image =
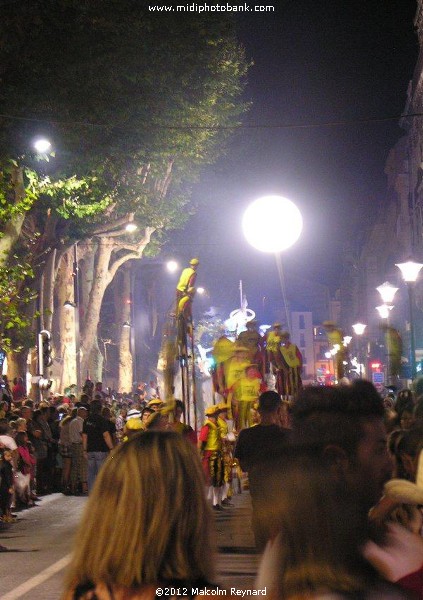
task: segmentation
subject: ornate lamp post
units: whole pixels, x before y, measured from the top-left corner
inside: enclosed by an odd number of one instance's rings
[[[363,375],[361,357],[362,359],[361,352],[362,347],[361,340],[361,336],[363,335],[366,328],[366,325],[362,323],[358,322],[358,323],[352,325],[353,330],[358,340],[358,350],[357,355],[359,367],[359,378],[361,379]]]
[[[414,379],[416,372],[415,342],[414,321],[414,290],[416,281],[423,264],[410,260],[406,262],[397,264],[395,265],[401,270],[402,276],[407,285],[409,298],[410,335],[410,349],[411,371],[411,378]]]
[[[382,319],[386,321],[386,327],[389,327],[389,314],[393,307],[393,302],[395,295],[399,288],[394,286],[388,282],[384,282],[384,283],[376,288],[379,293],[383,303],[383,305],[376,307]],[[387,356],[387,364],[386,362],[387,370],[387,384],[389,381],[391,370],[391,352],[392,350],[389,346],[389,341],[388,343],[386,348]],[[389,336],[386,338],[389,340]]]

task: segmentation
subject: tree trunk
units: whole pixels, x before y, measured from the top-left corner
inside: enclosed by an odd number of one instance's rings
[[[103,370],[104,358],[98,344],[98,338],[96,335],[93,341],[93,346],[91,350],[90,358],[88,368],[88,372],[92,381],[97,382],[102,381],[103,377]]]
[[[84,317],[84,324],[81,339],[81,368],[82,378],[89,370],[89,365],[91,352],[97,337],[97,333],[100,317],[100,311],[105,291],[115,276],[119,268],[126,262],[131,259],[141,258],[144,250],[150,240],[151,236],[155,229],[151,227],[147,227],[144,233],[144,237],[136,244],[126,245],[121,241],[117,241],[112,237],[98,237],[98,245],[94,265],[94,270],[92,283],[87,308]],[[112,258],[114,253],[116,253],[114,260]]]
[[[24,379],[24,383],[26,386],[27,360],[28,354],[28,350],[24,350],[20,352],[12,352],[8,354],[7,359],[7,374],[9,381],[13,381],[14,377],[21,377]]]
[[[74,296],[73,265],[72,248],[62,258],[59,270],[56,287],[57,301],[57,305],[55,313],[55,322],[57,325],[59,333],[59,343],[56,347],[56,359],[60,359],[62,367],[59,387],[60,393],[63,393],[64,389],[77,383],[77,359],[76,336],[76,311],[79,307],[64,306],[65,302],[71,302],[76,304]]]
[[[105,290],[110,282],[109,266],[111,256],[113,249],[113,244],[106,239],[100,238],[95,259],[93,278],[88,302],[86,306],[83,323],[83,328],[81,336],[81,372],[83,381],[90,373],[90,356],[96,339],[99,322],[101,306]]]
[[[129,393],[132,391],[133,377],[133,360],[131,344],[131,335],[133,335],[133,324],[131,321],[131,303],[133,300],[131,294],[131,268],[129,264],[125,264],[118,274],[119,276],[119,283],[115,289],[115,309],[118,339],[119,357],[118,391],[122,393],[126,392]],[[130,326],[123,326],[124,323]]]

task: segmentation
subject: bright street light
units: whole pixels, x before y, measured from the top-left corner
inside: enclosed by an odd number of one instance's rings
[[[423,265],[422,263],[417,263],[411,260],[404,263],[395,264],[401,271],[403,278],[407,285],[409,298],[410,335],[411,378],[414,379],[416,372],[415,340],[414,323],[414,289],[416,280]]]
[[[392,305],[388,305],[385,304],[375,307],[378,312],[381,319],[388,319],[389,317],[389,313],[393,308],[393,306]]]
[[[33,145],[37,153],[41,154],[45,154],[47,152],[51,149],[51,145],[50,141],[45,138],[37,138],[33,143]]]
[[[362,358],[361,335],[362,337],[366,328],[366,325],[360,322],[358,322],[352,325],[353,330],[358,339],[357,348],[357,354],[358,370],[359,378],[361,379],[363,375],[363,369]]]
[[[393,303],[394,297],[399,288],[394,286],[388,282],[384,282],[383,284],[376,288],[380,295],[383,303],[388,305]]]
[[[295,204],[290,200],[281,196],[273,195],[260,198],[255,201],[248,207],[243,216],[242,225],[245,237],[251,245],[262,252],[277,253],[290,247],[297,241],[301,233],[303,226],[303,221],[301,213]]]
[[[352,325],[353,330],[355,334],[359,336],[363,335],[364,332],[366,328],[366,325],[362,323],[358,322],[358,323]]]
[[[420,271],[423,266],[423,264],[419,263],[410,260],[404,263],[396,264],[396,265],[401,271],[404,281],[408,283],[414,283],[417,279],[418,275]]]
[[[172,273],[176,272],[176,271],[179,267],[178,263],[174,260],[170,260],[166,262],[166,267],[169,272]]]

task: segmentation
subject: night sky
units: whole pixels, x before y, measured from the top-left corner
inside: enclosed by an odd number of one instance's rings
[[[416,10],[416,0],[322,0],[278,0],[275,13],[244,15],[238,19],[239,37],[254,65],[250,70],[245,98],[254,103],[243,123],[265,126],[259,129],[244,129],[234,134],[225,157],[212,167],[205,170],[192,198],[200,206],[184,231],[173,233],[165,251],[169,255],[174,253],[183,260],[195,255],[202,259],[197,282],[211,291],[208,303],[220,307],[224,314],[238,305],[238,283],[242,278],[250,307],[257,310],[260,321],[272,318],[263,308],[263,295],[270,304],[280,304],[281,297],[274,257],[260,253],[249,246],[241,231],[242,214],[250,202],[260,196],[277,193],[291,198],[303,212],[304,226],[302,237],[283,257],[286,275],[299,274],[310,281],[330,286],[332,293],[338,285],[343,244],[357,238],[361,230],[379,218],[384,201],[385,184],[384,167],[389,150],[403,134],[397,120],[360,124],[360,120],[385,118],[401,114],[405,106],[408,82],[412,76],[418,53],[418,45],[413,23]],[[309,125],[303,128],[276,128],[271,125]],[[348,124],[314,127],[308,126],[340,121]],[[301,304],[301,298],[289,298],[295,304]]]

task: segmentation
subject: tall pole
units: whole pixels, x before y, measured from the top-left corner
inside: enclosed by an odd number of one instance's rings
[[[281,253],[275,253],[275,257],[278,273],[281,290],[284,304],[284,308],[287,328],[290,333],[292,333],[291,327],[289,306],[288,301],[284,273],[282,261]]]
[[[133,261],[130,270],[130,307],[131,313],[130,346],[130,350],[132,355],[133,367],[133,382],[136,382],[136,386],[138,386],[137,359],[136,358],[135,321],[135,307],[134,303],[135,295],[135,282],[136,274],[135,265]]]
[[[82,390],[81,385],[81,374],[80,365],[81,361],[80,350],[80,309],[79,286],[79,274],[77,250],[77,243],[75,243],[73,249],[73,284],[74,288],[75,320],[75,341],[76,363],[76,376],[77,394],[80,394]]]
[[[410,328],[410,348],[411,372],[411,378],[414,379],[416,375],[416,367],[415,344],[414,319],[414,284],[411,282],[407,282],[409,301]]]

